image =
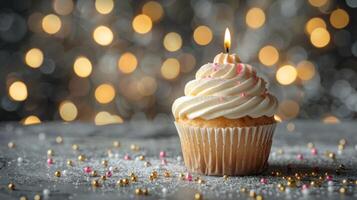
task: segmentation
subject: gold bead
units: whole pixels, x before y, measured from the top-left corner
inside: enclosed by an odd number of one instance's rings
[[[113,141],[113,145],[115,148],[119,148],[120,146],[120,142],[118,141]]]
[[[255,198],[256,196],[256,195],[255,191],[251,190],[250,189],[249,195],[250,197]]]
[[[41,195],[37,194],[34,196],[34,200],[41,200]]]
[[[342,187],[339,189],[339,192],[343,194],[346,193],[347,189],[346,191],[346,188]]]
[[[78,158],[78,160],[83,162],[83,161],[87,160],[86,159],[85,155],[79,155]]]
[[[196,200],[202,200],[203,199],[201,194],[200,193],[196,193],[194,197],[195,199]]]
[[[155,179],[153,175],[150,175],[149,178],[150,181],[153,181]]]
[[[164,177],[170,177],[171,175],[169,171],[165,171],[164,173]]]
[[[151,163],[147,161],[144,163],[145,168],[146,167],[152,166],[151,165]]]
[[[244,193],[248,190],[247,189],[243,187],[244,188],[240,188],[240,192]]]
[[[139,160],[143,161],[144,159],[145,161],[145,156],[141,155],[139,156]]]
[[[340,144],[338,146],[338,150],[342,151],[343,149],[344,151],[345,146]]]
[[[25,196],[22,196],[18,199],[23,200],[27,200],[29,199]]]
[[[48,149],[47,154],[49,156],[54,156],[54,151],[52,149]]]
[[[11,142],[8,143],[8,148],[10,148],[11,149],[16,147],[16,144],[15,143],[11,141]]]
[[[61,172],[59,171],[57,171],[53,174],[57,177],[61,177]]]
[[[126,186],[127,185],[129,184],[129,179],[125,178],[124,177],[123,182]]]
[[[281,176],[282,173],[278,171],[276,172],[276,176]]]
[[[149,193],[147,188],[146,188],[142,189],[143,196],[144,195],[148,195]]]
[[[310,147],[310,149],[315,147],[315,145],[311,142],[310,141],[307,145],[309,149]]]
[[[136,188],[135,191],[136,196],[137,195],[141,195],[143,193],[141,189],[142,188]]]
[[[202,179],[199,179],[197,182],[200,184],[204,184],[206,182]]]
[[[131,180],[132,182],[136,182],[137,181],[137,177],[135,176],[131,176]]]
[[[154,170],[155,171],[152,171],[151,175],[155,178],[159,177],[158,176],[158,172]]]
[[[100,179],[104,181],[107,180],[107,177],[104,175],[103,175],[99,178],[102,178]]]
[[[137,145],[133,144],[131,144],[130,149],[133,151],[139,151],[140,149],[141,148]]]
[[[79,150],[79,146],[77,144],[73,144],[72,147],[73,150],[75,151]]]
[[[119,179],[117,182],[117,185],[122,186],[124,186],[124,182],[123,179]]]
[[[342,184],[347,185],[348,184],[348,180],[347,179],[343,179],[342,182]]]
[[[311,176],[317,176],[317,173],[315,172],[311,172]]]
[[[101,162],[104,167],[107,167],[108,165],[108,161],[106,160],[102,160],[102,162]]]
[[[13,183],[9,183],[8,186],[9,191],[10,190],[14,190],[15,188],[15,184]]]
[[[279,189],[281,192],[285,191],[285,186],[281,186],[280,188],[279,186]]]
[[[91,185],[94,187],[100,187],[100,185],[99,181],[95,179],[96,180],[92,180]]]
[[[89,174],[93,177],[97,177],[98,175],[97,171],[95,170],[94,170]]]
[[[61,136],[57,136],[56,139],[56,141],[58,144],[62,144],[63,142],[63,138]]]
[[[228,179],[228,175],[224,175],[223,177],[225,181],[226,180]]]
[[[346,145],[347,144],[347,140],[343,138],[341,140],[340,138],[339,144],[342,145]]]
[[[329,152],[328,155],[329,158],[334,159],[335,159],[335,153],[331,152]]]
[[[279,188],[285,185],[282,184],[280,183],[276,185],[278,186],[277,187]]]
[[[67,165],[69,166],[73,166],[73,164],[72,160],[67,160]]]
[[[293,180],[288,180],[287,185],[287,186],[292,188],[295,187],[296,187],[296,182]]]
[[[179,173],[179,179],[184,180],[184,174],[183,173]]]
[[[256,198],[256,200],[263,200],[263,196],[261,195],[257,195]]]

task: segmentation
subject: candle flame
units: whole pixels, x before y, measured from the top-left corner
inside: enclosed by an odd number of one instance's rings
[[[224,47],[227,53],[228,53],[231,45],[231,37],[230,32],[228,28],[226,28],[225,32],[224,43]]]

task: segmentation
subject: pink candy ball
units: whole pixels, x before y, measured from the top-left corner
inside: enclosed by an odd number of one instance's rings
[[[304,190],[308,189],[308,185],[307,184],[303,184],[302,187],[303,191]]]
[[[129,155],[125,155],[124,158],[124,160],[131,160],[130,156]]]
[[[166,157],[166,152],[164,151],[160,151],[160,155],[159,153],[160,158],[162,158]]]
[[[162,159],[161,162],[162,165],[167,165],[167,161],[164,159]]]
[[[332,181],[333,177],[331,175],[327,175],[326,178],[327,181]]]
[[[267,182],[269,181],[265,178],[261,178],[260,181],[260,183],[265,184],[269,183]]]
[[[106,174],[107,177],[111,177],[112,176],[112,172],[111,171],[107,171]]]
[[[87,166],[88,167],[84,167],[84,172],[87,173],[91,173],[92,172],[92,168]]]
[[[313,155],[317,155],[318,153],[317,149],[316,148],[312,148],[311,151],[312,156]]]
[[[185,178],[186,178],[187,181],[192,181],[192,175],[189,173],[187,173]]]
[[[302,154],[298,154],[297,157],[298,160],[303,160],[303,155]]]
[[[50,165],[52,165],[54,162],[52,158],[48,158],[47,160],[47,164]]]

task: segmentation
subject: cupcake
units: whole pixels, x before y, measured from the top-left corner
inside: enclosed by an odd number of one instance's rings
[[[272,138],[276,124],[274,117],[278,103],[277,99],[267,91],[265,81],[256,75],[255,69],[251,65],[240,63],[239,57],[234,54],[225,54],[221,53],[214,58],[214,62],[203,65],[196,73],[195,80],[192,80],[187,83],[184,91],[185,95],[175,100],[172,107],[172,111],[175,118],[175,125],[179,134],[184,160],[185,164],[189,171],[209,175],[246,175],[257,174],[261,172],[266,168],[272,142]]]

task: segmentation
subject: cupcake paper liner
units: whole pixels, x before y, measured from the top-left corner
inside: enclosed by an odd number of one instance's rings
[[[276,125],[275,123],[273,124],[249,127],[210,128],[204,128],[192,126],[177,122],[174,123],[178,131],[180,139],[185,164],[189,171],[202,174],[219,176],[226,175],[248,175],[257,174],[261,172],[266,168],[272,142],[272,138]]]

